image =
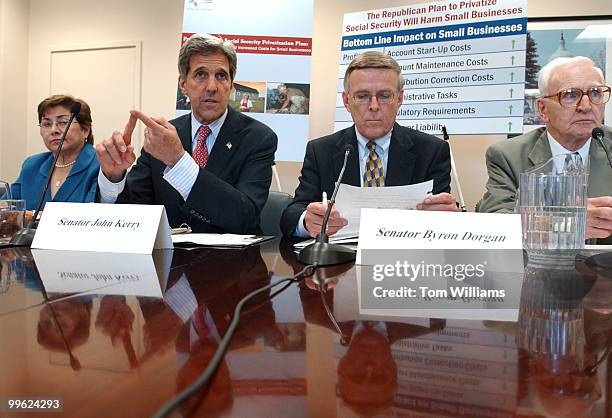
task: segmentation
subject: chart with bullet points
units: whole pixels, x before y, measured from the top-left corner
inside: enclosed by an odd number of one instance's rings
[[[509,134],[522,133],[523,126],[527,9],[527,0],[510,0],[502,2],[495,0],[477,0],[473,1],[447,1],[352,13],[344,16],[335,122],[336,131],[352,125],[352,118],[342,103],[343,77],[347,66],[354,57],[366,51],[379,50],[391,56],[399,63],[404,81],[403,104],[398,111],[397,122],[404,126],[439,135],[443,124],[451,135],[464,134]]]

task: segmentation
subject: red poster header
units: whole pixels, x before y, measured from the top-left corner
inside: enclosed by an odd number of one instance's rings
[[[236,48],[237,53],[267,54],[290,55],[301,55],[310,56],[312,48],[312,38],[264,36],[242,35],[214,34],[216,36],[233,43]],[[183,33],[181,44],[185,42],[193,33]]]

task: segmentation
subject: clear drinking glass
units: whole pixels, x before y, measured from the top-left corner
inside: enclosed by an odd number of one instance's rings
[[[23,228],[26,203],[24,199],[10,199],[8,200],[0,200],[0,244],[5,244],[9,242],[15,233]]]
[[[522,220],[523,242],[524,248],[530,250],[575,249],[584,248],[585,243],[587,195],[588,187],[588,161],[584,164],[578,153],[555,156],[545,163],[519,175],[519,185],[518,207]]]

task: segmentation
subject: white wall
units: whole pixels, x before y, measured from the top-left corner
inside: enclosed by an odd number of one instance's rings
[[[28,75],[27,77],[28,55],[29,1],[15,0],[0,0],[0,180],[12,181],[17,174],[22,160],[26,153],[27,136],[26,131],[26,114]]]
[[[24,156],[44,150],[36,125],[36,104],[49,94],[49,50],[51,46],[72,46],[138,40],[142,41],[142,109],[150,114],[171,117],[174,113],[177,74],[176,62],[182,24],[183,0],[0,0],[0,177],[15,178]],[[311,106],[309,137],[315,138],[332,132],[335,109],[336,76],[343,14],[354,11],[418,3],[423,1],[399,0],[314,0],[314,11]],[[503,136],[463,136],[453,138],[453,147],[468,207],[472,208],[483,193],[487,176],[484,161],[485,149],[493,142],[503,140]],[[593,0],[578,2],[560,2],[556,0],[532,0],[529,4],[529,16],[546,16],[612,15],[612,2],[608,0]],[[301,165],[297,163],[280,163],[278,166],[284,190],[294,192]],[[74,76],[88,79],[95,84],[96,68],[91,68],[85,63],[74,70]],[[94,116],[94,131],[98,141],[111,133],[95,130],[95,109],[91,109]],[[10,62],[4,59],[9,50],[17,58]],[[121,129],[126,121],[118,119],[116,129]],[[29,4],[29,19],[24,19]],[[27,91],[27,101],[22,99]]]
[[[180,46],[183,6],[183,0],[44,0],[31,0],[28,80],[29,79],[28,107],[27,111],[29,124],[27,150],[29,154],[44,150],[36,125],[36,105],[51,93],[49,83],[50,49],[58,47],[86,47],[117,42],[142,41],[142,89],[141,106],[144,111],[154,115],[173,116],[177,77],[176,61]],[[97,68],[88,66],[88,62],[83,62],[73,69],[73,77],[96,84]],[[96,109],[92,109],[94,135],[98,141],[112,133],[96,131]],[[127,107],[122,118],[115,121],[115,129],[122,130],[129,116]],[[114,92],[108,91],[111,100]]]

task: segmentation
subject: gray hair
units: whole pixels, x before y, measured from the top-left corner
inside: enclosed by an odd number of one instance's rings
[[[344,91],[348,93],[349,91],[350,76],[354,70],[371,68],[388,69],[394,70],[398,76],[398,85],[397,90],[401,91],[404,84],[404,81],[400,67],[396,60],[387,54],[377,51],[369,51],[355,57],[347,67],[344,78]]]
[[[200,54],[207,55],[217,53],[223,54],[228,60],[231,81],[233,81],[237,70],[237,58],[235,46],[230,42],[208,34],[196,33],[189,37],[181,47],[178,60],[178,67],[179,73],[182,77],[186,77],[189,71],[189,65],[191,57],[196,54]]]
[[[602,82],[604,81],[604,76],[602,70],[595,66],[594,62],[589,58],[582,56],[578,56],[574,57],[559,57],[554,59],[545,65],[540,71],[538,77],[538,88],[541,96],[557,93],[548,91],[550,80],[555,70],[562,66],[570,64],[578,64],[582,63],[587,64],[594,68],[601,78]]]

